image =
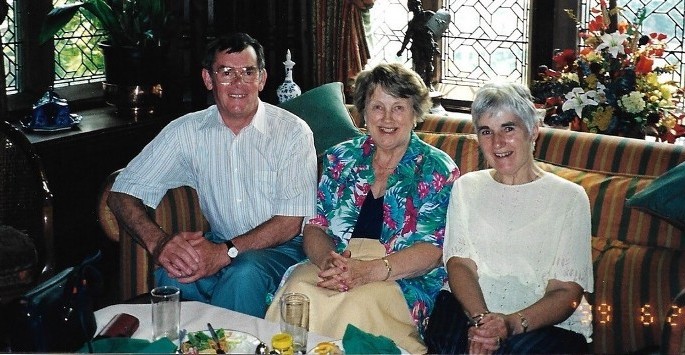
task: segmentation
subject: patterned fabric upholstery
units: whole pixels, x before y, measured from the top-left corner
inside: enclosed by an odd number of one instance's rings
[[[624,207],[625,200],[651,183],[653,177],[605,174],[597,172],[578,170],[540,162],[543,169],[583,186],[590,199],[592,218],[592,238],[595,279],[595,292],[589,295],[589,300],[593,307],[594,329],[592,349],[594,353],[622,353],[659,345],[663,325],[672,300],[685,285],[685,254],[685,232],[664,221],[637,210]]]
[[[665,248],[646,247],[634,245],[599,237],[593,237],[593,255],[595,275],[595,292],[590,295],[589,302],[593,305],[594,329],[592,349],[594,353],[624,353],[661,346],[666,348],[667,344],[660,344],[664,327],[671,327],[667,315],[671,310],[671,305],[674,298],[685,285],[685,256],[683,252]],[[680,313],[678,318],[671,318],[674,324],[682,328],[684,314]]]
[[[573,169],[540,162],[539,166],[548,171],[583,186],[590,199],[592,219],[592,235],[637,245],[669,248],[681,250],[685,249],[685,231],[681,230],[664,220],[659,219],[639,210],[624,207],[625,200],[650,184],[655,178],[632,175],[619,175]]]
[[[98,215],[100,224],[108,237],[114,241],[118,241],[120,248],[120,300],[126,300],[151,290],[154,284],[153,272],[156,266],[146,249],[136,242],[117,221],[106,203],[112,184],[119,170],[109,176],[103,186],[102,193],[98,202]],[[160,227],[167,233],[175,233],[179,231],[209,231],[209,226],[200,209],[196,191],[192,187],[184,186],[168,191],[156,209],[147,209],[149,213]]]
[[[456,163],[462,174],[472,171],[483,169],[486,165],[484,158],[478,148],[478,143],[475,134],[455,134],[435,133],[416,131],[417,135],[424,141],[440,149],[448,154]]]
[[[541,128],[537,142],[535,155],[536,159],[550,163],[578,169],[607,173],[613,175],[635,175],[656,177],[685,160],[685,146],[651,142],[612,136],[602,135],[549,128]]]

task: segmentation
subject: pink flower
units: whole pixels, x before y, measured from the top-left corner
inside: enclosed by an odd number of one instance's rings
[[[384,218],[384,222],[390,229],[394,229],[398,227],[394,220],[390,217],[391,213],[388,205],[384,203],[383,206],[384,214],[383,212]]]
[[[419,197],[423,199],[424,198],[427,196],[430,191],[430,187],[429,186],[426,182],[422,181],[418,184],[418,187]]]

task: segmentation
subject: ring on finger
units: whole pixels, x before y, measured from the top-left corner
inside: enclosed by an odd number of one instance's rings
[[[501,337],[498,337],[496,342],[496,346],[499,347],[501,344]]]

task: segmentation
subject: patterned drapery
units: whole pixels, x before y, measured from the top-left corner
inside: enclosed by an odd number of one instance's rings
[[[313,10],[314,43],[316,43],[313,54],[315,82],[315,86],[335,81],[339,81],[345,84],[346,97],[350,97],[350,88],[352,79],[364,68],[370,56],[370,52],[365,37],[362,18],[362,10],[349,0],[316,0],[312,2]]]

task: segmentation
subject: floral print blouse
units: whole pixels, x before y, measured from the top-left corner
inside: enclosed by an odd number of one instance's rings
[[[393,173],[389,176],[383,204],[383,221],[380,241],[385,247],[387,255],[408,247],[417,242],[428,242],[442,249],[445,230],[447,208],[452,186],[460,172],[453,160],[444,152],[424,142],[413,131],[407,150]],[[342,252],[349,242],[365,198],[375,180],[375,176],[371,165],[375,146],[372,138],[366,135],[341,143],[327,150],[324,155],[323,170],[317,193],[317,215],[307,223],[323,227],[336,243],[338,252]],[[412,316],[422,334],[438,293],[446,280],[446,271],[443,265],[422,276],[397,280],[406,300]]]

